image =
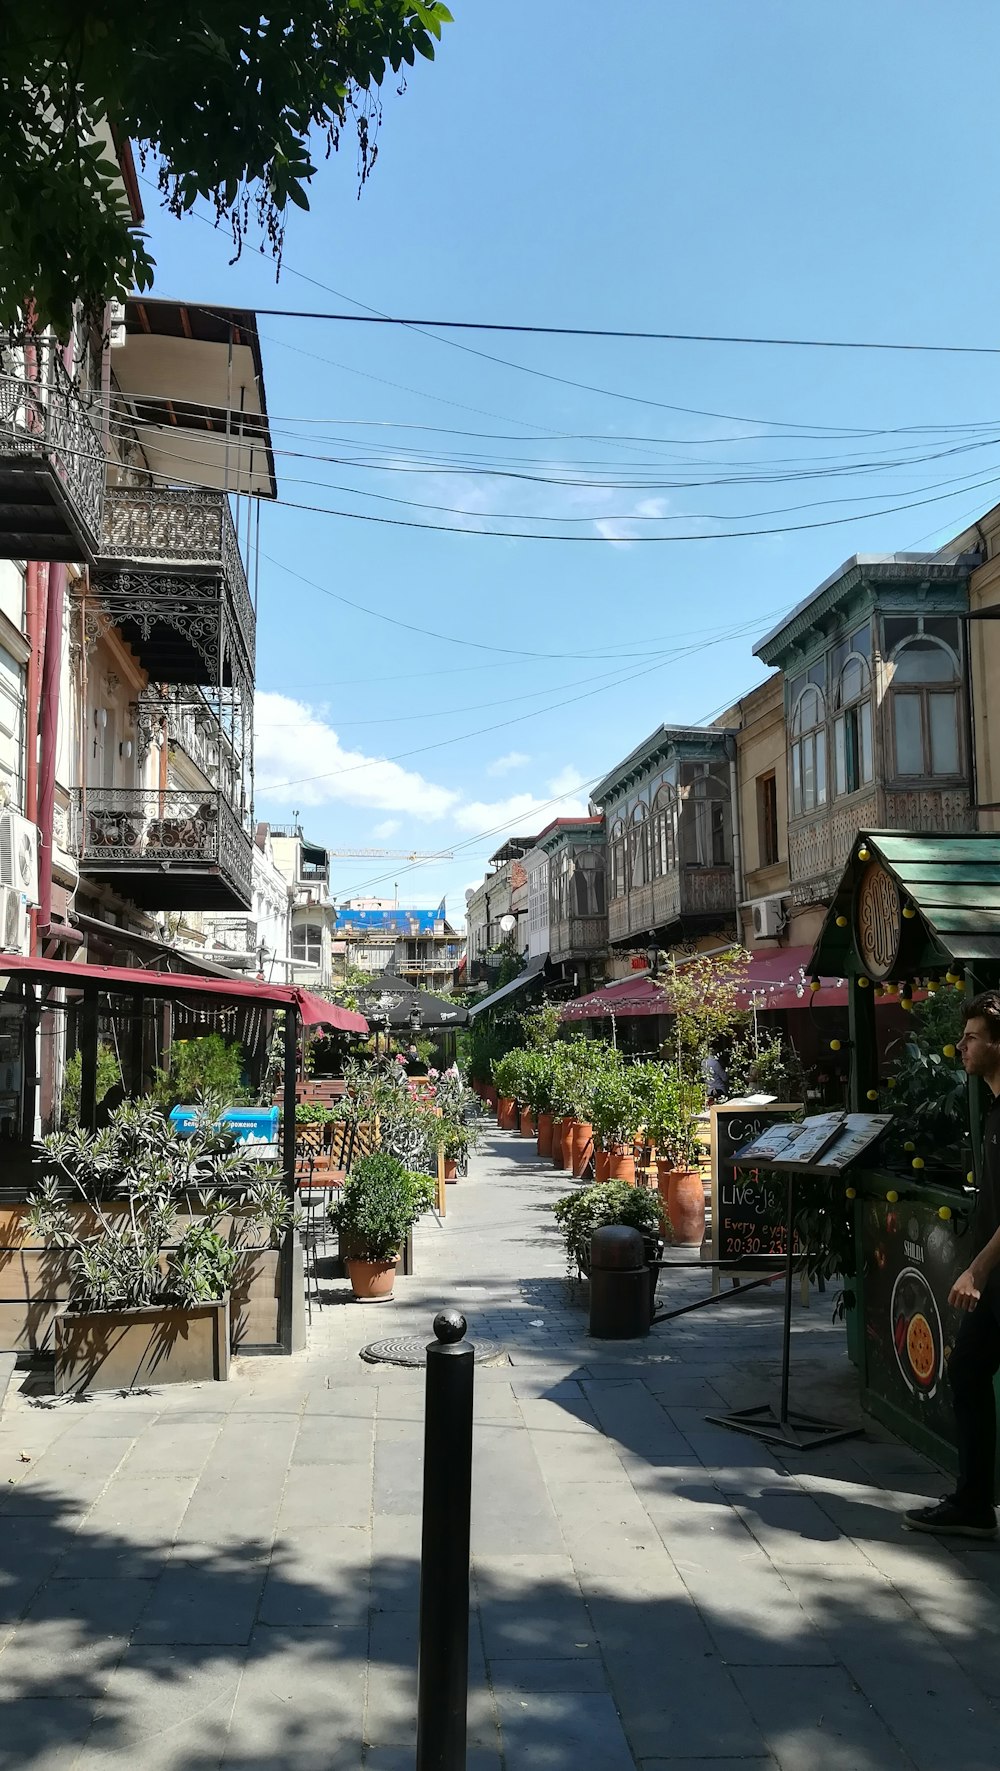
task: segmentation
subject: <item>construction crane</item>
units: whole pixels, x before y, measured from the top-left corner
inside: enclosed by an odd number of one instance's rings
[[[337,848],[326,850],[331,858],[356,858],[401,859],[412,862],[454,859],[453,852],[447,851],[424,853],[420,852],[377,848]]]

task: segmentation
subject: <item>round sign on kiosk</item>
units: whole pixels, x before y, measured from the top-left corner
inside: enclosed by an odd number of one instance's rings
[[[869,976],[878,981],[889,978],[896,967],[903,930],[902,906],[899,888],[894,878],[880,862],[873,860],[866,867],[858,883],[855,898],[855,931],[858,954]]]

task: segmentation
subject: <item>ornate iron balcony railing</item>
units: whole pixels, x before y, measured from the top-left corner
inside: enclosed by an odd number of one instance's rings
[[[107,489],[98,563],[92,579],[98,599],[132,644],[154,680],[217,683],[239,687],[252,682],[255,651],[255,616],[226,493],[218,491],[149,486]]]
[[[0,333],[0,557],[91,562],[98,550],[105,482],[105,457],[102,442],[73,380],[65,369],[58,341],[48,337],[33,339]]]
[[[149,909],[248,909],[252,902],[252,842],[222,791],[116,787],[79,790],[75,818],[80,873],[115,884],[136,903]]]

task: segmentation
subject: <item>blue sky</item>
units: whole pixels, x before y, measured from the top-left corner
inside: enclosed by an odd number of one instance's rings
[[[850,553],[937,546],[999,497],[1000,441],[1000,361],[989,358],[464,334],[447,341],[411,330],[260,318],[282,505],[263,513],[256,811],[279,822],[298,808],[311,838],[333,845],[456,851],[450,863],[336,862],[336,895],[363,890],[462,913],[463,894],[507,829],[536,827],[586,800],[586,789],[662,720],[700,722],[762,678],[751,644]],[[980,75],[1000,61],[1000,9],[993,0],[841,0],[835,8],[785,0],[507,0],[503,7],[455,0],[438,59],[387,96],[378,164],[359,201],[350,146],[319,169],[309,214],[291,216],[283,277],[252,251],[230,269],[227,235],[192,219],[171,223],[145,187],[158,295],[263,307],[347,309],[354,303],[397,314],[681,331],[978,344],[996,342],[998,151]],[[361,514],[463,527],[461,535],[358,520]],[[581,535],[579,542],[494,538],[487,528]],[[740,538],[644,543],[642,534],[711,535],[736,528]],[[841,525],[752,537],[742,531],[844,519]],[[297,503],[359,513],[346,518],[291,508]]]

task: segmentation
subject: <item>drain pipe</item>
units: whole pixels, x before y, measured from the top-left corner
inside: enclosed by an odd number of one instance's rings
[[[67,568],[63,563],[49,566],[46,598],[45,641],[42,663],[39,700],[40,748],[38,775],[37,820],[40,833],[39,848],[39,901],[37,935],[40,943],[50,934],[52,913],[52,871],[54,840],[54,800],[58,729],[58,713]]]
[[[744,945],[740,908],[744,895],[740,805],[736,739],[730,735],[727,739],[727,750],[729,758],[733,860],[736,906],[737,939],[740,946]]]

